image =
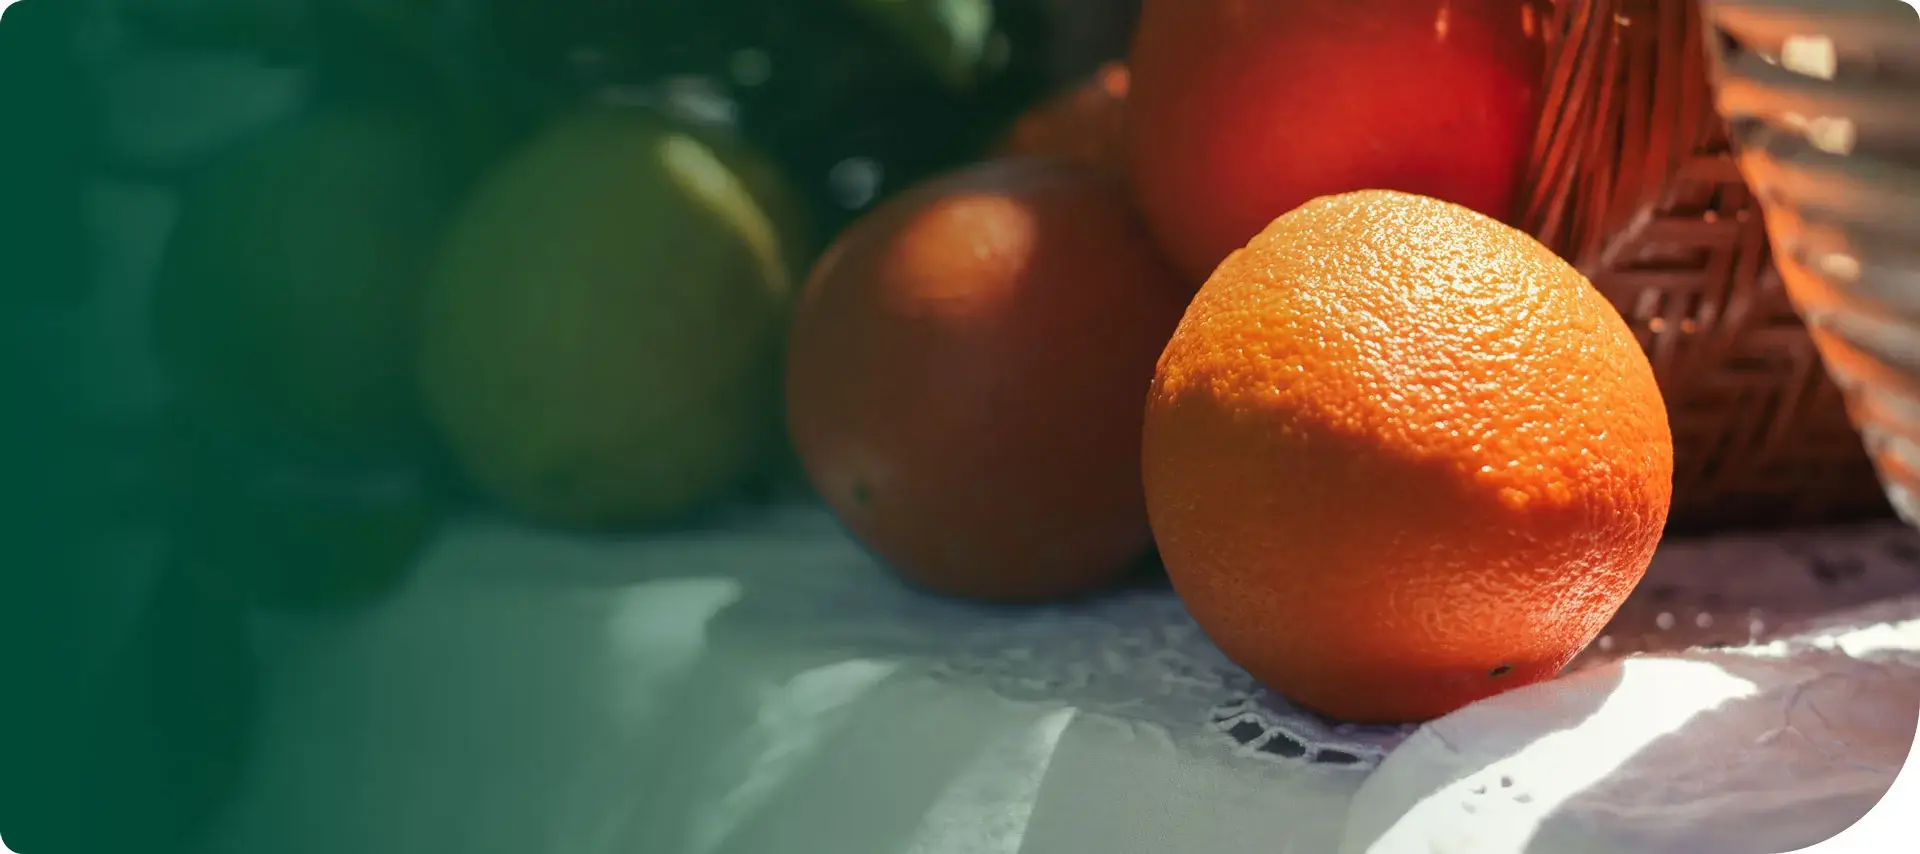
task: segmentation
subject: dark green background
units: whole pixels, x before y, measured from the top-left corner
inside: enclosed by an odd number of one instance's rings
[[[246,630],[251,614],[290,612],[350,613],[379,603],[443,514],[471,503],[430,453],[350,466],[316,460],[166,399],[132,398],[103,379],[131,326],[101,325],[104,224],[88,205],[100,185],[182,193],[246,138],[176,157],[131,157],[112,137],[109,82],[100,72],[129,56],[211,55],[313,71],[316,105],[381,105],[438,117],[464,145],[449,151],[449,165],[477,170],[567,105],[614,90],[691,92],[666,107],[712,125],[704,97],[733,105],[715,129],[750,141],[786,170],[814,221],[815,249],[863,208],[847,206],[830,179],[834,164],[859,156],[883,167],[881,194],[977,156],[1023,108],[1122,48],[1115,38],[1089,46],[1082,30],[1124,33],[1125,21],[1068,32],[1059,15],[1074,3],[992,0],[999,45],[985,60],[959,68],[927,63],[910,44],[859,11],[857,0],[478,0],[451,14],[444,4],[403,0],[23,0],[0,17],[0,387],[0,481],[5,491],[0,633],[0,837],[27,854],[177,850],[241,783],[254,699],[272,675]],[[733,499],[748,504],[796,495],[793,471],[777,466]],[[730,72],[745,47],[762,52],[773,70],[764,82],[741,86]],[[101,35],[100,8],[113,9],[116,38]]]

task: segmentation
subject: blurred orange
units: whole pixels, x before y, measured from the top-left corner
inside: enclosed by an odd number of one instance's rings
[[[1097,588],[1124,573],[1151,545],[1139,470],[1142,406],[1154,363],[1183,309],[1171,277],[1115,183],[1092,171],[1035,157],[987,161],[907,189],[850,226],[820,259],[801,296],[790,338],[787,384],[789,427],[809,478],[850,531],[903,577],[940,593],[1001,600],[1054,598]]]
[[[1529,0],[1145,0],[1129,60],[1132,77],[1127,113],[1130,174],[1143,214],[1175,264],[1196,287],[1230,251],[1243,245],[1274,218],[1317,196],[1366,189],[1402,190],[1452,201],[1504,220],[1514,210],[1536,123],[1535,91],[1542,75],[1543,44],[1531,22]]]
[[[1125,110],[1130,80],[1126,65],[1117,62],[1105,64],[1081,84],[1050,97],[1019,118],[994,149],[998,156],[1040,156],[1091,167],[1117,176],[1125,174]]]

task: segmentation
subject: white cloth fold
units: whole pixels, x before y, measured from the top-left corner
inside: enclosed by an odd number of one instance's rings
[[[1897,593],[1920,591],[1920,536],[1895,527],[1669,544],[1613,633],[1619,653],[1593,652],[1561,679],[1497,697],[1417,729],[1347,727],[1297,711],[1219,656],[1165,588],[1129,589],[1065,608],[990,608],[934,599],[895,583],[817,509],[795,508],[708,532],[653,539],[588,540],[475,521],[447,533],[400,594],[369,612],[327,623],[262,625],[275,673],[253,769],[212,850],[223,852],[786,854],[1120,854],[1159,852],[1593,852],[1786,850],[1851,823],[1879,798],[1906,755],[1920,711],[1920,601]],[[1700,613],[1739,630],[1739,649],[1651,651],[1663,625],[1682,648],[1702,635]],[[1746,645],[1749,618],[1782,628]],[[1751,580],[1748,600],[1723,576],[1736,570]]]
[[[1509,852],[1739,854],[1796,850],[1830,838],[1862,817],[1890,787],[1909,751],[1920,710],[1920,660],[1911,651],[1920,641],[1920,620],[1895,626],[1908,650],[1861,659],[1809,646],[1779,657],[1703,652],[1625,659],[1479,703],[1421,729],[1384,762],[1356,795],[1341,851],[1353,854],[1505,854]]]

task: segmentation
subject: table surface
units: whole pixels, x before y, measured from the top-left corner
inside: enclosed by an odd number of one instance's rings
[[[373,611],[326,621],[259,625],[275,664],[255,762],[216,851],[807,854],[1234,852],[1780,852],[1828,838],[1877,803],[1908,753],[1920,707],[1920,536],[1896,526],[1668,543],[1604,643],[1553,683],[1512,692],[1419,728],[1349,728],[1301,713],[1219,657],[1167,589],[1150,584],[1063,608],[989,608],[936,599],[898,585],[816,508],[796,506],[673,537],[583,540],[481,519],[455,526],[433,549],[405,589]]]

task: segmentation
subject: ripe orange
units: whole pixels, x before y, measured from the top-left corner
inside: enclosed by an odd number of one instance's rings
[[[1204,281],[1215,265],[1281,214],[1317,196],[1366,189],[1393,189],[1442,198],[1503,219],[1514,213],[1535,126],[1543,53],[1539,20],[1528,0],[1145,0],[1129,57],[1132,80],[1128,109],[1131,180],[1148,223],[1192,286]]]
[[[1110,61],[1078,85],[1042,101],[1016,121],[994,150],[998,156],[1039,156],[1087,166],[1119,176],[1125,175],[1125,107],[1130,78],[1125,64]]]
[[[1648,360],[1618,313],[1576,270],[1523,233],[1459,206],[1407,193],[1367,191],[1317,199],[1285,215],[1226,260],[1200,290],[1161,357],[1147,406],[1142,465],[1153,529],[1171,580],[1196,620],[1225,653],[1271,687],[1330,716],[1355,721],[1406,721],[1432,718],[1493,694],[1553,676],[1597,634],[1642,576],[1665,526],[1671,493],[1672,451],[1667,413]]]
[[[1121,192],[1097,173],[1029,157],[978,164],[911,187],[857,221],[823,254],[803,291],[790,335],[787,383],[789,428],[809,479],[852,534],[903,577],[940,593],[999,600],[1050,598],[1087,591],[1122,575],[1151,545],[1139,473],[1142,403],[1158,356],[1184,305]]]

